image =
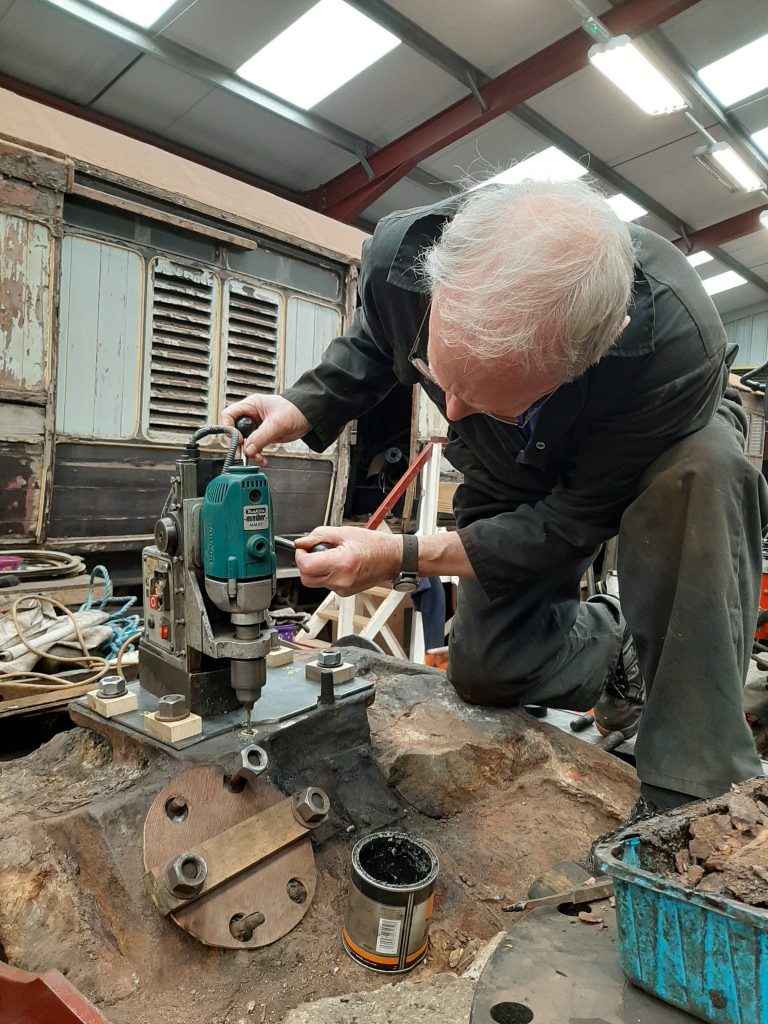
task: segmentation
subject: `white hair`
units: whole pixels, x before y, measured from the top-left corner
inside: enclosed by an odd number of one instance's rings
[[[420,255],[422,270],[437,301],[442,327],[440,342],[447,346],[464,347],[483,358],[514,357],[519,363],[542,367],[555,362],[563,366],[564,379],[572,379],[600,360],[620,333],[631,294],[633,278],[634,250],[628,227],[595,189],[585,182],[541,182],[527,179],[515,184],[493,183],[468,192],[438,241]]]

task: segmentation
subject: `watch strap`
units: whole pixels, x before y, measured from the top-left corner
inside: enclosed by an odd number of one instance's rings
[[[416,576],[418,575],[418,539],[415,535],[402,534],[403,546],[403,550],[401,566],[401,573]]]

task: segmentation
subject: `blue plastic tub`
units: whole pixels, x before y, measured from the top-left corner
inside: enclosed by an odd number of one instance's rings
[[[644,839],[619,837],[596,850],[597,859],[614,879],[620,965],[630,981],[667,1002],[705,1020],[731,1024],[768,1024],[768,910],[753,907],[720,895],[698,891],[652,870],[659,860],[659,846]],[[679,814],[667,816],[667,837],[673,837],[676,827],[682,838],[688,819]],[[721,809],[715,800],[706,803],[707,813]]]

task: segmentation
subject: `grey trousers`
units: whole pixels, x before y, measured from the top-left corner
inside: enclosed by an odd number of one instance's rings
[[[696,797],[710,797],[726,792],[731,783],[761,774],[761,765],[742,708],[742,695],[756,622],[762,567],[762,532],[768,520],[768,489],[761,474],[744,457],[746,417],[739,405],[725,399],[710,425],[667,450],[646,472],[636,497],[623,516],[619,534],[619,578],[621,602],[607,596],[579,601],[579,580],[593,559],[563,568],[556,578],[544,578],[522,596],[489,600],[477,580],[462,580],[450,639],[449,678],[460,695],[470,703],[512,707],[528,703],[575,710],[591,709],[617,665],[625,620],[635,640],[648,694],[635,749],[638,775],[644,784]]]

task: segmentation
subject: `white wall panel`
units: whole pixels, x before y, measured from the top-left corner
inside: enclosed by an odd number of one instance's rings
[[[137,426],[140,350],[143,296],[143,260],[134,252],[88,239],[68,235],[62,244],[61,312],[56,426],[58,431],[76,435],[130,438],[135,435]]]

